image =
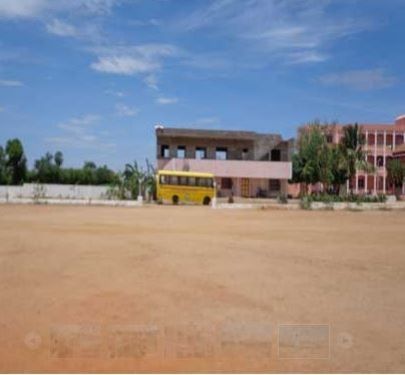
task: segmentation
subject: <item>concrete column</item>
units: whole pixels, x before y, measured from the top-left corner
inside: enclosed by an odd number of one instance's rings
[[[384,131],[384,135],[383,154],[383,165],[384,169],[383,176],[383,194],[387,193],[386,192],[386,146],[387,148],[386,141],[386,131]]]
[[[397,132],[393,131],[393,138],[392,149],[395,150],[396,144],[396,133]]]
[[[366,131],[366,144],[365,146],[367,162],[368,162],[368,131]],[[365,173],[365,182],[364,187],[366,194],[368,190],[368,175],[366,171]]]
[[[368,174],[366,173],[364,177],[364,189],[367,195],[368,189]]]
[[[358,181],[359,177],[358,172],[356,169],[355,184],[355,193],[358,194]]]
[[[373,192],[375,196],[377,193],[377,131],[375,131],[374,134],[375,139],[374,146],[374,166],[375,170],[374,179],[374,188]]]

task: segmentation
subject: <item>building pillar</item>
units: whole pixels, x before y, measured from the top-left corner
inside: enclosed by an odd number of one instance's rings
[[[392,149],[395,150],[396,144],[396,133],[397,132],[393,131],[393,138]]]
[[[355,193],[358,194],[358,181],[359,177],[357,169],[356,168],[355,183]]]
[[[375,139],[374,140],[374,166],[375,170],[374,177],[374,187],[373,194],[376,195],[377,193],[377,131],[375,131],[374,134]]]
[[[384,169],[383,176],[383,194],[386,194],[386,145],[386,131],[384,131],[384,135],[383,154],[383,165]]]

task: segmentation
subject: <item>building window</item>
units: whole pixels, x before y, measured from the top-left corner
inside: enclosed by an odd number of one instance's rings
[[[195,155],[196,159],[206,159],[206,156],[207,152],[206,148],[202,147],[198,147],[197,146]]]
[[[231,178],[222,178],[221,181],[221,189],[232,189],[233,185],[232,180]]]
[[[358,188],[360,189],[364,189],[365,185],[365,178],[363,177],[359,177],[358,182]]]
[[[271,161],[280,161],[281,159],[281,151],[278,149],[274,149],[272,150],[271,151]]]
[[[185,158],[186,148],[185,146],[178,146],[177,149],[177,158],[185,159],[183,158]]]
[[[170,150],[168,145],[162,145],[161,148],[161,157],[164,158],[169,158],[170,156]]]
[[[215,156],[216,160],[227,160],[228,156],[228,152],[227,148],[217,147],[216,150]]]
[[[242,160],[248,160],[248,156],[249,150],[246,148],[245,147],[242,151]]]
[[[280,180],[276,179],[270,179],[269,182],[269,190],[272,192],[277,192],[281,190],[281,187]]]
[[[383,156],[377,156],[377,166],[379,167],[383,167],[384,161],[384,160]]]
[[[327,143],[333,143],[333,136],[332,134],[328,134],[327,133],[326,138]]]

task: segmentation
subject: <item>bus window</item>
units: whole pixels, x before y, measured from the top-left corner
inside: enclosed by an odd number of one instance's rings
[[[169,176],[164,175],[160,175],[160,184],[168,184],[169,182]]]
[[[196,186],[196,178],[194,177],[189,177],[188,180],[188,185],[191,186]]]
[[[178,185],[178,177],[176,176],[170,176],[170,184],[173,185]]]
[[[197,181],[197,185],[201,187],[211,187],[213,186],[212,183],[213,180],[209,178],[198,178]]]
[[[179,185],[187,185],[187,177],[185,176],[180,176],[179,179]]]

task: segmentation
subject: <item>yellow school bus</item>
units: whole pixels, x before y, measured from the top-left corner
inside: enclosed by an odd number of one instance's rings
[[[209,205],[214,197],[215,195],[215,190],[214,175],[209,173],[204,173],[192,172],[160,170],[157,175],[157,201],[164,203],[170,202],[173,204],[185,203]]]

